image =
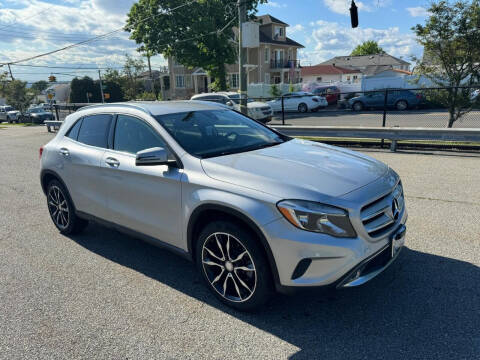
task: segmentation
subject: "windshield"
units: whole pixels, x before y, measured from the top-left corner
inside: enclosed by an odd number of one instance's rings
[[[239,104],[240,104],[240,95],[238,94],[234,94],[236,95],[228,95],[228,98],[234,102],[234,103]]]
[[[243,152],[255,150],[279,144],[289,140],[289,138],[278,134],[250,119],[238,113],[228,110],[205,110],[199,111],[186,112],[155,116],[155,118],[188,153],[201,158],[205,158]]]
[[[10,111],[12,111],[15,109],[13,107],[8,106],[3,109],[7,112]]]
[[[43,109],[39,108],[32,108],[34,109],[30,109],[29,112],[32,113],[38,113],[43,112]]]

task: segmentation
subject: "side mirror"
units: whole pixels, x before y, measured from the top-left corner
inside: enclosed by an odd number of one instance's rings
[[[230,100],[225,103],[226,105],[231,107],[234,106],[234,103]]]
[[[136,166],[144,166],[167,165],[171,165],[177,162],[175,161],[169,160],[167,151],[161,147],[155,147],[140,151],[136,153]]]

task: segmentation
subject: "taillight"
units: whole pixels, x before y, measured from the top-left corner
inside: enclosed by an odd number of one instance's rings
[[[39,159],[41,159],[43,152],[44,149],[42,145],[39,149]]]

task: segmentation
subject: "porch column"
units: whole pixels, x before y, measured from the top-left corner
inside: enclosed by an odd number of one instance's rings
[[[206,88],[207,93],[210,92],[211,77],[209,74],[207,77],[207,90]]]

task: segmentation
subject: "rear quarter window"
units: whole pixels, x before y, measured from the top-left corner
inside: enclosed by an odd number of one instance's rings
[[[77,140],[78,138],[79,131],[81,127],[82,121],[84,119],[80,119],[69,129],[66,135],[68,137],[74,140]]]

